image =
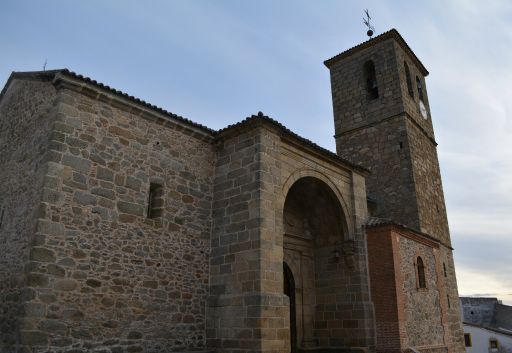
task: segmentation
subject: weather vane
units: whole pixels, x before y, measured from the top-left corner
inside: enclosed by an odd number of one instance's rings
[[[367,34],[370,38],[373,36],[375,29],[370,23],[371,17],[370,17],[368,9],[365,9],[364,12],[366,16],[366,18],[363,18],[363,22],[368,28]]]

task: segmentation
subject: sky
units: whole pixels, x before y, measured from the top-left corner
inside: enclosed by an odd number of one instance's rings
[[[363,9],[369,8],[376,34],[396,28],[430,72],[427,78],[427,89],[436,137],[452,239],[460,295],[495,296],[512,306],[512,1],[485,0],[378,1],[304,0],[183,0],[156,1],[0,0],[0,80],[2,87],[12,71],[36,71],[46,69],[67,68],[212,128],[219,129],[261,111],[284,124],[292,130],[324,147],[334,151],[332,108],[329,73],[323,61],[365,40],[366,30],[362,22]]]

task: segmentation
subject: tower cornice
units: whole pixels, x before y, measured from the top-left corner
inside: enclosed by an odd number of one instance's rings
[[[424,76],[428,76],[429,72],[423,64],[414,53],[407,43],[395,28],[383,33],[378,36],[353,47],[325,61],[324,60],[324,65],[329,68],[330,68],[336,63],[343,59],[348,57],[362,50],[373,46],[379,43],[389,39],[394,39],[412,59],[419,69]]]

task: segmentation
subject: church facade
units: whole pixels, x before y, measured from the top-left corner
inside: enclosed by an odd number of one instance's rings
[[[337,154],[323,149],[261,113],[216,132],[68,70],[12,73],[0,96],[0,343],[0,352],[105,352],[114,353],[192,351],[231,352],[464,352],[463,333],[449,231],[425,81],[428,72],[397,31],[392,30],[325,61],[331,76]]]

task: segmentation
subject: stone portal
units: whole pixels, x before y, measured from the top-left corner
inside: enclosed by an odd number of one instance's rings
[[[298,350],[331,346],[338,333],[329,326],[336,325],[342,326],[342,318],[338,312],[337,302],[343,298],[345,264],[341,255],[347,228],[344,212],[336,195],[326,183],[314,177],[304,177],[294,182],[286,197],[283,214],[284,226],[284,277],[286,286],[287,277],[294,279],[294,293],[290,293],[291,313],[291,347],[293,353],[296,346]],[[295,320],[296,328],[292,327]]]

